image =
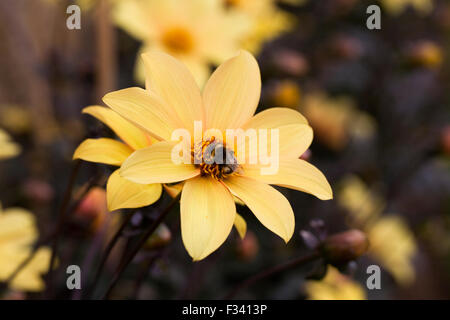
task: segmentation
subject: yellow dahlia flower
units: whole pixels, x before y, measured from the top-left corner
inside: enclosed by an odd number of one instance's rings
[[[365,291],[361,285],[349,277],[340,273],[337,269],[331,266],[328,266],[327,274],[323,280],[317,281],[310,280],[305,283],[305,290],[310,300],[364,300],[368,298]]]
[[[386,206],[384,199],[377,192],[370,190],[366,184],[358,177],[352,174],[341,181],[339,191],[337,195],[337,200],[339,204],[349,212],[349,223],[354,227],[363,227],[371,221],[378,219],[383,212]]]
[[[367,113],[358,109],[354,101],[349,97],[344,96],[338,97],[330,97],[321,92],[313,92],[308,94],[304,97],[302,105],[300,109],[311,124],[319,140],[330,148],[337,151],[341,150],[346,147],[352,138],[364,140],[372,137],[376,131],[376,124],[374,119]]]
[[[21,149],[20,146],[12,141],[10,136],[4,131],[0,129],[0,160],[5,159],[7,159],[15,156],[19,154]]]
[[[128,156],[129,156],[136,150],[148,147],[151,143],[151,138],[144,132],[132,124],[110,109],[100,106],[91,106],[83,109],[83,112],[96,118],[112,129],[117,136],[120,137],[123,142],[108,138],[88,139],[82,142],[78,148],[74,152],[73,159],[81,159],[87,161],[106,164],[114,166],[120,166]],[[107,198],[108,210],[112,211],[124,208],[136,208],[146,206],[155,202],[160,198],[162,191],[162,187],[159,183],[149,184],[137,184],[122,178],[117,169],[109,178],[107,184]]]
[[[6,210],[2,210],[0,203],[0,281],[6,281],[22,262],[26,260],[32,251],[32,246],[38,237],[38,230],[37,230],[34,216],[29,212],[23,209],[17,208],[11,208]],[[50,260],[51,253],[49,248],[45,247],[39,249],[31,261],[15,276],[9,286],[15,290],[24,291],[40,291],[44,289],[45,285],[41,277],[48,269]]]
[[[250,30],[245,35],[242,41],[243,48],[244,48],[257,55],[265,42],[272,39],[281,33],[290,30],[294,23],[294,17],[277,8],[276,0],[222,0],[227,8],[232,11],[235,11],[244,14],[250,22]]]
[[[313,132],[304,117],[296,111],[286,108],[272,108],[253,116],[260,98],[261,82],[259,67],[254,57],[247,51],[243,51],[217,68],[201,92],[192,75],[182,63],[167,54],[152,52],[143,55],[147,78],[147,90],[139,88],[129,88],[106,94],[103,100],[110,108],[151,135],[159,141],[146,148],[137,150],[123,162],[119,175],[137,184],[174,183],[184,182],[181,193],[181,229],[183,242],[188,252],[194,260],[201,260],[217,249],[227,238],[235,221],[236,213],[234,196],[241,200],[265,226],[287,242],[293,234],[295,222],[293,211],[287,199],[270,184],[277,185],[309,193],[323,200],[332,199],[332,190],[324,175],[314,166],[299,158],[307,149],[312,142]],[[279,134],[279,148],[270,155],[278,156],[276,172],[266,175],[267,163],[254,163],[250,160],[262,155],[264,150],[271,150],[275,143],[263,145],[263,135],[268,129]],[[245,152],[247,146],[243,142],[234,147],[234,141],[224,138],[224,133],[231,129],[239,129],[258,133],[248,138],[248,145],[258,142],[258,152],[251,148]],[[195,140],[188,140],[187,162],[177,162],[173,160],[174,151],[180,146],[179,136],[172,136],[182,128]],[[232,163],[223,164],[207,162],[206,151],[213,146],[218,147],[233,159]],[[103,150],[92,150],[92,156],[102,157]],[[200,134],[200,140],[194,138]]]
[[[349,223],[352,227],[356,227],[362,229],[367,234],[370,244],[368,255],[379,262],[394,278],[401,285],[409,285],[415,280],[415,271],[413,263],[413,259],[417,251],[417,245],[413,234],[404,220],[400,216],[392,215],[381,215],[387,205],[381,196],[368,188],[368,187],[361,179],[356,176],[350,176],[343,181],[339,192],[337,198],[340,205],[349,211],[350,216]]]
[[[197,82],[200,86],[204,84],[210,73],[210,64],[219,64],[238,50],[243,33],[249,28],[249,24],[244,16],[234,13],[227,13],[220,0],[193,0],[189,1],[181,0],[125,0],[116,2],[113,11],[113,19],[118,26],[122,28],[132,36],[144,43],[141,52],[156,51],[165,51],[176,57],[184,63],[193,74]],[[144,69],[139,59],[136,66],[136,74],[139,81],[144,82]]]
[[[412,261],[417,251],[417,248],[414,236],[404,220],[400,216],[391,215],[383,217],[367,228],[367,232],[370,243],[370,247],[368,253],[381,263],[386,270],[391,273],[395,280],[401,285],[407,286],[413,282],[415,278],[415,270]]]

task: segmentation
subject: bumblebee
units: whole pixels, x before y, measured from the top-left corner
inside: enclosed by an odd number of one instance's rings
[[[238,171],[239,169],[239,165],[233,151],[227,148],[220,142],[213,141],[213,142],[206,146],[203,152],[203,163],[201,166],[205,173],[209,173],[217,177],[224,177]]]

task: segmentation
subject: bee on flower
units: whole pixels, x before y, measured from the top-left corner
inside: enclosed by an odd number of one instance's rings
[[[314,166],[299,158],[307,149],[312,142],[313,132],[307,121],[299,112],[286,108],[271,108],[255,115],[261,92],[261,79],[258,65],[254,57],[246,51],[242,51],[217,68],[201,91],[191,73],[180,61],[165,53],[150,52],[142,55],[146,71],[146,90],[139,88],[129,88],[109,93],[102,100],[111,108],[108,112],[133,124],[126,136],[131,137],[144,132],[157,141],[146,147],[137,149],[134,153],[119,152],[119,158],[113,164],[122,166],[115,174],[117,179],[141,186],[182,183],[180,210],[182,241],[193,260],[202,260],[216,250],[227,238],[237,218],[235,202],[236,198],[247,206],[263,225],[287,242],[294,232],[295,217],[288,200],[278,191],[270,185],[277,185],[309,193],[323,200],[332,199],[332,190],[324,175]],[[271,150],[276,158],[276,170],[269,173],[265,171],[270,163],[253,163],[249,160],[259,158],[258,150]],[[248,144],[236,144],[225,135],[226,130],[249,130],[257,134],[248,138]],[[90,159],[95,161],[103,157],[115,157],[113,148],[105,147],[86,148]],[[277,150],[273,151],[272,140],[263,139],[268,130],[276,130],[279,144]],[[218,152],[233,162],[210,161],[206,150]],[[182,152],[184,161],[174,161],[174,156],[187,147],[189,152]],[[180,141],[180,131],[189,135],[188,140]],[[116,184],[115,189],[117,193],[124,192],[122,187]],[[257,143],[257,150],[245,147]],[[242,220],[238,229],[244,230]],[[108,146],[117,145],[115,141]],[[208,148],[213,143],[215,148]],[[119,149],[128,148],[121,145]],[[78,149],[75,158],[80,154]]]

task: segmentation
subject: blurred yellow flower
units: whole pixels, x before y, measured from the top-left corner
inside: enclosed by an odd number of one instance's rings
[[[257,55],[265,42],[292,28],[294,24],[294,17],[278,8],[275,0],[222,0],[227,8],[232,11],[236,11],[245,15],[251,23],[249,33],[243,38],[242,47]]]
[[[0,204],[0,281],[6,281],[22,262],[26,260],[32,251],[32,246],[38,238],[38,232],[33,214],[21,208],[10,208],[3,211]],[[33,258],[14,278],[10,284],[11,289],[22,291],[40,291],[45,288],[45,284],[41,277],[48,269],[51,255],[50,249],[46,247],[42,247],[37,252]]]
[[[383,6],[388,12],[392,14],[397,15],[401,13],[409,7],[413,8],[420,13],[427,14],[431,12],[433,8],[433,4],[432,0],[380,0]]]
[[[332,266],[329,266],[325,278],[319,281],[314,280],[310,280],[305,283],[305,290],[309,300],[363,300],[367,299],[366,293],[361,285],[349,277],[340,273],[337,269]]]
[[[210,73],[210,64],[220,64],[228,57],[236,53],[240,46],[240,40],[249,28],[249,23],[244,15],[232,12],[227,12],[222,4],[221,0],[193,0],[189,1],[181,0],[124,0],[116,3],[113,10],[113,19],[118,26],[122,28],[132,36],[144,43],[140,52],[163,51],[168,52],[184,63],[193,74],[198,85],[203,86]],[[136,64],[136,73],[139,81],[144,82],[144,69],[139,58]]]
[[[371,220],[376,219],[381,215],[385,207],[384,199],[377,193],[369,189],[363,181],[358,176],[352,175],[342,179],[339,185],[339,191],[336,198],[339,204],[349,212],[351,221],[349,222],[353,226],[362,226],[366,224]]]
[[[246,204],[263,224],[287,242],[293,234],[295,221],[293,211],[287,199],[270,184],[279,185],[312,194],[323,200],[332,199],[332,190],[324,175],[315,167],[300,158],[312,141],[312,130],[303,116],[296,111],[286,108],[271,108],[253,116],[259,102],[261,90],[261,79],[258,64],[250,53],[243,51],[217,68],[201,92],[192,75],[182,63],[167,54],[152,51],[142,55],[147,72],[147,89],[129,88],[106,94],[103,100],[110,108],[160,141],[147,148],[137,150],[123,162],[120,171],[122,177],[139,184],[170,183],[184,182],[181,194],[181,229],[183,242],[188,252],[194,260],[201,260],[213,252],[226,240],[236,220],[236,210],[233,195]],[[222,145],[226,152],[236,151],[236,159],[240,159],[239,150],[229,146],[223,137],[226,129],[279,129],[279,172],[269,175],[261,174],[261,168],[266,166],[259,163],[250,165],[236,162],[233,168],[214,163],[208,164],[203,160],[204,148],[214,143]],[[194,124],[201,123],[201,154],[193,153],[197,148],[193,145],[189,156],[201,159],[201,164],[172,161],[172,151],[180,142],[171,140],[174,130],[182,128],[192,136],[197,137]],[[92,156],[101,157],[104,149],[92,149]],[[203,136],[211,129],[216,129],[212,136]],[[250,150],[248,157],[258,156]]]
[[[269,95],[270,102],[280,107],[284,107],[291,108],[295,109],[299,107],[300,103],[301,96],[301,92],[300,88],[297,83],[291,80],[284,80],[279,82],[270,90]]]
[[[133,151],[147,147],[151,144],[151,139],[146,133],[129,122],[112,110],[108,108],[100,106],[91,106],[83,109],[83,112],[96,118],[112,129],[117,136],[120,137],[123,142],[108,138],[88,139],[82,142],[78,148],[74,152],[73,159],[81,159],[87,161],[106,164],[114,166],[120,166]],[[136,208],[146,206],[155,202],[160,198],[162,191],[162,187],[160,183],[146,184],[137,184],[122,178],[117,170],[110,175],[107,184],[107,201],[108,209],[112,211],[124,208]]]
[[[417,246],[413,234],[405,222],[401,217],[393,215],[382,215],[385,208],[385,203],[380,195],[370,190],[364,182],[359,178],[355,176],[350,176],[342,182],[337,195],[338,203],[349,212],[350,216],[349,224],[353,227],[359,228],[365,231],[370,243],[368,255],[378,261],[395,279],[400,285],[408,285],[415,279],[415,272],[412,260],[417,251]]]
[[[416,253],[417,249],[413,234],[403,219],[398,216],[390,215],[381,218],[373,224],[367,227],[366,230],[370,243],[368,254],[380,262],[387,271],[391,273],[395,280],[401,285],[409,285],[415,280],[415,270],[412,263],[412,259]]]
[[[21,150],[20,146],[12,141],[10,136],[4,131],[0,128],[0,160],[7,159],[15,156],[19,154]]]
[[[357,109],[353,100],[347,97],[331,98],[320,92],[314,92],[305,96],[304,100],[300,109],[304,113],[305,117],[309,120],[319,140],[332,149],[336,150],[340,150],[348,144],[350,138],[367,139],[373,136],[376,129],[375,122],[371,116]]]
[[[409,60],[413,63],[426,67],[433,69],[439,68],[442,64],[444,60],[444,54],[442,48],[434,42],[426,40],[423,40],[418,42],[411,46],[407,53]]]
[[[27,109],[20,106],[14,105],[2,105],[0,108],[0,118],[1,126],[10,132],[14,134],[23,134],[29,131],[31,127],[31,119],[30,114]]]

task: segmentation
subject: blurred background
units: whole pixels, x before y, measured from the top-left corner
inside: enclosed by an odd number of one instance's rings
[[[182,245],[177,207],[142,249],[112,292],[112,298],[163,299],[186,298],[218,299],[226,295],[233,286],[250,275],[308,253],[310,238],[357,228],[365,232],[370,242],[369,251],[348,268],[329,267],[326,276],[320,261],[292,269],[259,282],[238,294],[238,298],[292,299],[450,299],[450,64],[450,2],[443,0],[302,0],[195,0],[191,1],[123,0],[0,0],[0,281],[7,282],[9,274],[33,251],[24,244],[42,244],[34,258],[2,292],[5,299],[84,298],[90,297],[67,289],[65,267],[75,264],[81,266],[83,283],[91,283],[106,243],[127,211],[107,212],[105,196],[105,181],[114,168],[83,161],[76,176],[69,213],[62,229],[52,281],[47,276],[51,240],[74,166],[73,151],[84,138],[114,136],[108,128],[80,111],[86,106],[100,104],[102,95],[117,89],[143,85],[138,54],[147,50],[163,50],[180,58],[192,70],[200,86],[216,66],[242,48],[250,50],[259,61],[263,82],[262,96],[258,112],[272,106],[297,109],[309,120],[315,135],[311,148],[302,156],[323,171],[333,187],[334,200],[321,201],[307,194],[287,189],[279,189],[291,201],[296,217],[296,231],[288,245],[262,226],[245,206],[237,209],[248,222],[247,236],[241,240],[235,229],[221,248],[202,262],[193,263]],[[171,198],[166,194],[154,205],[138,211],[102,273],[94,292],[104,292],[121,257],[143,228]],[[367,266],[374,264],[381,267],[381,290],[370,290],[366,288]],[[381,30],[368,30],[366,8],[373,3],[381,7]],[[68,30],[66,9],[73,3],[81,8],[81,29]],[[8,231],[8,214],[23,220],[13,238]],[[164,31],[174,20],[187,27],[172,34]]]

